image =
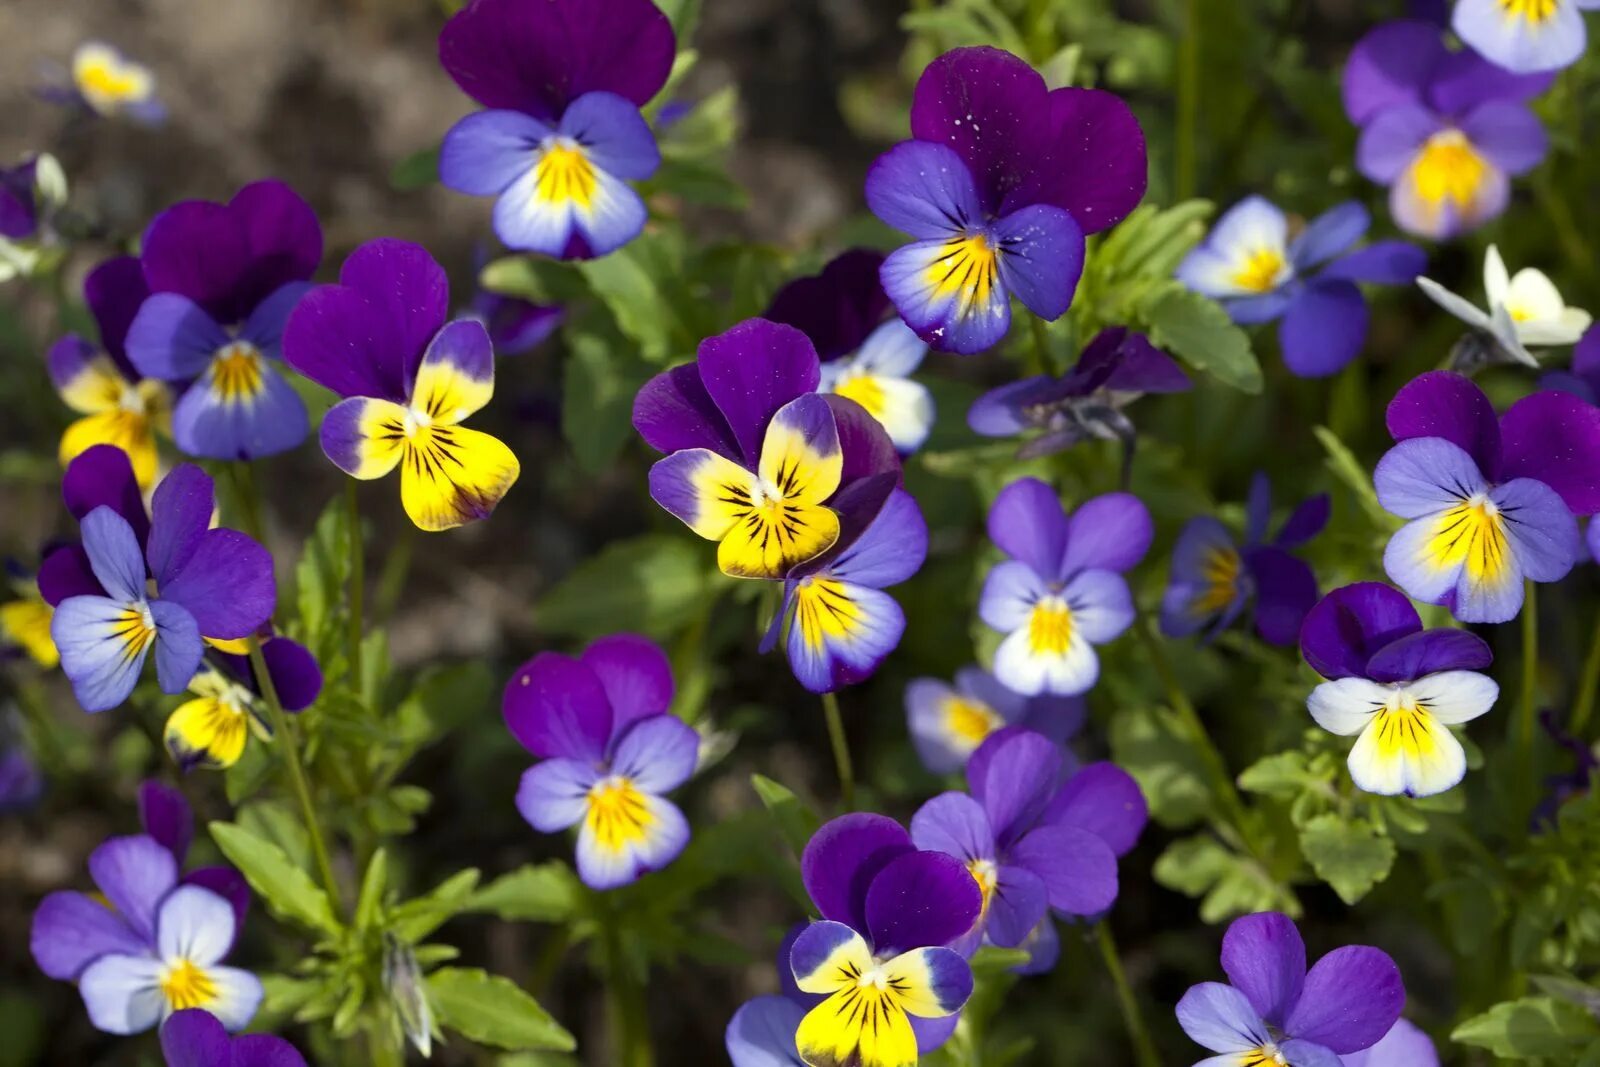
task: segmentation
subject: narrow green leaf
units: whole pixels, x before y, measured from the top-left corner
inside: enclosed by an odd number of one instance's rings
[[[327,933],[338,934],[341,928],[325,891],[317,886],[307,874],[292,863],[280,848],[236,825],[223,822],[212,822],[208,827],[211,836],[231,864],[238,869],[272,912],[284,920]]]
[[[469,868],[456,873],[428,893],[405,902],[392,909],[389,919],[389,926],[399,937],[412,944],[416,944],[453,916],[465,908],[479,881],[479,870]]]
[[[510,980],[476,969],[442,968],[427,977],[429,1001],[438,1023],[477,1042],[511,1050],[548,1049],[558,1051],[572,1051],[576,1046],[575,1038],[562,1027],[530,996]]]
[[[384,849],[378,848],[372,855],[363,878],[354,919],[354,927],[359,930],[367,930],[376,926],[379,913],[387,886],[387,857]]]
[[[790,790],[774,780],[755,773],[751,779],[752,785],[776,824],[780,832],[798,857],[820,823],[819,817]]]

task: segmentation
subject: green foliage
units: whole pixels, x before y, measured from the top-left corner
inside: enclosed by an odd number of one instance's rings
[[[1388,877],[1396,856],[1396,844],[1377,828],[1362,820],[1347,820],[1330,811],[1308,820],[1300,832],[1300,847],[1316,874],[1330,885],[1347,904],[1356,904],[1376,885]]]
[[[751,783],[776,825],[779,832],[797,857],[803,852],[804,847],[820,823],[818,815],[804,804],[786,787],[771,779],[759,774],[751,775]]]
[[[534,605],[534,625],[545,633],[591,639],[623,628],[662,639],[688,625],[727,581],[716,572],[701,545],[678,535],[648,535],[611,544],[578,566]]]
[[[1451,1040],[1485,1050],[1505,1059],[1551,1064],[1600,1063],[1600,1024],[1593,1014],[1565,1001],[1548,996],[1523,998],[1498,1004],[1487,1011],[1463,1022],[1452,1031]]]
[[[478,890],[463,902],[461,910],[492,913],[506,920],[554,923],[566,922],[581,911],[584,891],[573,872],[563,862],[553,861],[542,864],[525,866],[500,877]]]
[[[240,871],[274,914],[284,920],[323,934],[338,935],[343,929],[325,892],[277,846],[234,824],[213,821],[208,827],[211,836],[231,864]]]
[[[1209,834],[1201,833],[1175,841],[1164,850],[1151,871],[1158,884],[1200,900],[1199,916],[1205,923],[1217,923],[1238,915],[1277,910],[1296,918],[1302,912],[1298,900],[1288,888],[1281,884],[1258,862],[1228,847]]]
[[[429,999],[440,1023],[480,1043],[512,1050],[539,1049],[570,1051],[576,1047],[575,1039],[563,1028],[531,997],[510,980],[475,969],[445,967],[431,973],[427,981]]]

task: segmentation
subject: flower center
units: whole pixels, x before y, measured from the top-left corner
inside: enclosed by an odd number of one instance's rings
[[[536,199],[555,204],[574,204],[584,209],[591,208],[596,193],[597,177],[595,169],[580,146],[570,138],[554,137],[545,141],[535,166],[534,176]]]
[[[950,697],[945,704],[946,727],[950,733],[965,742],[970,742],[974,749],[1004,722],[991,707],[980,701],[959,697]]]
[[[1253,1050],[1249,1050],[1242,1054],[1239,1063],[1239,1067],[1285,1067],[1287,1061],[1281,1051],[1273,1044],[1269,1043]]]
[[[586,823],[601,848],[614,853],[645,839],[654,819],[647,805],[645,796],[626,776],[612,775],[597,782],[589,790]]]
[[[215,1001],[218,995],[216,984],[209,974],[187,959],[180,959],[168,965],[159,980],[159,988],[173,1011],[202,1007]]]
[[[213,357],[210,373],[213,390],[223,403],[236,405],[252,401],[261,393],[263,384],[262,357],[258,349],[248,341],[236,340],[217,350]]]
[[[1463,566],[1474,580],[1493,579],[1503,571],[1509,559],[1509,546],[1500,509],[1483,493],[1463,500],[1439,515],[1433,532],[1424,548],[1425,557],[1439,570]]]
[[[985,859],[975,859],[969,862],[967,869],[980,889],[981,897],[981,915],[987,914],[998,879],[997,865],[991,860]]]
[[[1507,20],[1521,19],[1537,26],[1555,17],[1560,7],[1560,0],[1499,0],[1499,5]]]
[[[124,643],[124,657],[130,658],[142,654],[155,638],[157,631],[153,616],[146,602],[142,600],[125,606],[116,619],[110,636]]]
[[[964,317],[975,310],[990,307],[998,282],[998,249],[984,233],[964,233],[945,240],[938,255],[926,269],[925,281],[931,287],[936,298],[956,298],[958,316]]]
[[[1207,614],[1219,612],[1231,605],[1237,594],[1237,584],[1241,568],[1241,560],[1237,551],[1230,547],[1220,547],[1210,550],[1201,567],[1201,574],[1206,587],[1194,606],[1197,611]]]
[[[1029,618],[1028,627],[1028,640],[1031,651],[1036,655],[1060,656],[1065,654],[1069,646],[1073,630],[1072,612],[1060,597],[1048,596],[1037,602]]]
[[[1259,293],[1273,292],[1284,280],[1289,271],[1289,265],[1281,249],[1269,246],[1260,246],[1247,253],[1233,277],[1234,284],[1239,288],[1248,292]]]
[[[1490,172],[1490,167],[1463,132],[1455,129],[1447,129],[1431,135],[1410,167],[1412,178],[1418,197],[1435,210],[1449,200],[1458,210],[1464,211],[1472,205]]]

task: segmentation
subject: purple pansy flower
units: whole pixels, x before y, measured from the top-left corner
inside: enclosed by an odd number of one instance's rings
[[[1583,11],[1600,10],[1600,0],[1517,0],[1457,0],[1451,22],[1452,28],[1463,41],[1493,63],[1510,71],[1521,74],[1556,71],[1574,64],[1583,56],[1588,41]]]
[[[1318,686],[1308,697],[1308,709],[1317,724],[1339,736],[1359,736],[1347,760],[1353,782],[1364,791],[1385,795],[1427,796],[1453,788],[1466,773],[1465,753],[1449,728],[1488,713],[1499,695],[1498,684],[1481,672],[1490,666],[1493,656],[1484,640],[1463,630],[1441,628],[1424,631],[1417,612],[1406,597],[1385,584],[1367,582],[1343,587],[1328,594],[1308,614],[1301,633],[1301,650],[1307,662],[1328,681]]]
[[[487,109],[460,120],[444,137],[439,164],[441,183],[464,194],[497,197],[493,217],[494,231],[507,247],[567,259],[606,255],[636,237],[648,217],[644,202],[626,182],[648,179],[660,164],[660,152],[640,109],[664,86],[675,55],[675,38],[669,20],[648,0],[474,0],[446,23],[439,37],[440,62],[462,90]]]
[[[483,322],[497,356],[512,356],[526,354],[546,340],[565,320],[565,311],[560,305],[543,305],[488,290],[480,284],[461,316]],[[474,274],[481,274],[488,261],[487,250],[480,244],[475,250],[473,260]]]
[[[1177,278],[1198,293],[1222,301],[1235,323],[1256,324],[1279,320],[1279,341],[1286,366],[1298,377],[1324,377],[1337,373],[1357,357],[1365,341],[1369,312],[1358,283],[1410,285],[1426,266],[1426,253],[1408,242],[1387,240],[1353,250],[1372,222],[1366,208],[1354,200],[1340,204],[1312,220],[1291,240],[1289,220],[1282,211],[1258,195],[1245,199],[1224,213],[1202,244],[1190,252],[1177,269]]]
[[[830,261],[819,274],[794,280],[780,289],[763,317],[801,329],[809,337],[822,361],[819,391],[839,394],[857,402],[881,423],[901,454],[911,454],[926,440],[935,418],[934,404],[928,389],[910,378],[925,358],[927,347],[898,317],[884,321],[890,306],[878,275],[884,258],[879,252],[853,248]]]
[[[70,510],[79,517],[83,544],[56,550],[40,569],[41,592],[55,607],[50,630],[64,670],[83,709],[94,713],[116,707],[133,691],[147,656],[154,651],[159,684],[165,693],[182,692],[200,667],[206,641],[236,641],[253,635],[269,618],[276,602],[272,556],[247,535],[231,529],[210,529],[215,504],[212,479],[193,464],[178,465],[157,487],[147,525],[125,455],[102,446],[75,460],[62,486]]]
[[[798,935],[788,956],[798,991],[824,998],[802,1017],[795,1039],[802,1062],[816,1066],[901,1067],[946,1040],[973,989],[973,979],[967,960],[947,946],[969,931],[983,907],[978,886],[958,860],[942,853],[918,850],[907,831],[894,820],[877,814],[857,813],[833,819],[818,829],[802,853],[802,880],[821,918]]]
[[[127,355],[140,374],[173,383],[188,383],[173,411],[173,436],[180,449],[192,455],[214,459],[253,459],[285,452],[303,442],[310,427],[304,402],[277,368],[285,325],[322,259],[322,231],[312,208],[282,181],[260,181],[245,186],[226,204],[197,200],[180,202],[154,217],[143,237],[140,263],[149,291],[126,334]]]
[[[1187,523],[1174,546],[1169,582],[1161,606],[1161,630],[1169,637],[1185,637],[1209,626],[1212,635],[1228,627],[1254,597],[1256,630],[1265,641],[1283,646],[1296,643],[1304,617],[1319,596],[1316,578],[1310,566],[1290,552],[1312,540],[1328,522],[1330,499],[1322,493],[1299,504],[1269,542],[1267,534],[1272,508],[1270,483],[1264,472],[1257,472],[1251,483],[1242,547],[1220,520],[1204,515]]]
[[[138,801],[145,833],[108,839],[89,856],[89,871],[105,901],[84,893],[63,890],[48,894],[34,914],[30,943],[35,962],[51,978],[77,982],[93,1025],[112,1034],[133,1034],[152,1028],[180,1009],[204,1008],[232,1032],[243,1028],[255,1013],[264,992],[255,975],[220,963],[231,951],[249,905],[249,890],[232,868],[202,868],[180,877],[181,866],[193,833],[191,812],[179,793],[154,783],[144,784]]]
[[[1380,1041],[1364,1050],[1344,1055],[1340,1058],[1342,1067],[1439,1067],[1439,1060],[1435,1046],[1427,1034],[1408,1020],[1400,1018]]]
[[[506,724],[518,741],[541,760],[523,775],[516,799],[517,809],[535,830],[554,834],[581,822],[576,855],[578,873],[585,883],[596,889],[615,889],[673,861],[686,845],[691,831],[682,811],[664,797],[691,777],[698,760],[698,732],[668,712],[674,694],[671,667],[664,653],[646,638],[621,633],[595,641],[577,658],[543,652],[518,669],[506,686],[502,708]]]
[[[18,165],[0,169],[0,237],[8,241],[26,240],[35,236],[39,227],[39,202],[37,173],[39,165],[39,156],[30,156]]]
[[[329,460],[354,478],[371,481],[401,468],[401,500],[408,517],[422,530],[439,531],[487,518],[521,473],[518,459],[500,439],[459,425],[489,402],[494,392],[494,351],[484,324],[467,318],[446,322],[449,305],[448,281],[441,266],[419,244],[379,238],[357,247],[341,265],[339,284],[314,287],[294,308],[283,334],[283,357],[296,370],[344,398],[324,415],[319,438]]]
[[[1060,747],[1042,735],[1017,727],[1000,731],[978,748],[966,770],[971,793],[946,792],[926,802],[911,820],[912,839],[919,848],[946,853],[960,860],[982,892],[982,909],[973,927],[954,947],[968,956],[984,939],[1004,947],[1022,946],[1052,911],[1071,916],[1093,916],[1110,909],[1118,893],[1117,856],[1133,845],[1147,818],[1147,807],[1137,784],[1123,770],[1105,762],[1085,767],[1069,780],[1070,794],[1062,785],[1067,762]]]
[[[1011,725],[1027,727],[1061,746],[1082,727],[1088,710],[1082,697],[1046,694],[1028,697],[1009,689],[981,667],[970,666],[957,671],[952,685],[933,678],[914,678],[906,687],[904,701],[912,743],[926,768],[937,775],[959,772],[976,749],[997,731]]]
[[[1600,512],[1600,410],[1569,394],[1546,390],[1521,399],[1498,419],[1487,396],[1471,380],[1452,372],[1436,371],[1421,375],[1398,391],[1387,410],[1387,428],[1398,443],[1378,462],[1373,480],[1379,502],[1387,510],[1409,521],[1388,543],[1383,563],[1389,578],[1416,599],[1446,606],[1463,622],[1505,622],[1522,610],[1525,579],[1551,583],[1565,576],[1580,556],[1576,516]]]
[[[935,349],[967,354],[985,351],[1009,330],[1013,294],[1033,313],[1053,321],[1069,308],[1083,267],[1085,236],[1114,226],[1141,201],[1147,184],[1145,140],[1136,118],[1120,99],[1107,91],[1078,88],[1048,89],[1044,78],[1019,57],[994,47],[968,47],[945,53],[928,66],[916,85],[910,121],[911,137],[878,158],[867,175],[865,193],[869,208],[882,220],[915,240],[887,256],[880,273],[884,289],[907,325]]]
[[[1086,500],[1070,518],[1055,491],[1039,479],[1025,478],[1009,484],[996,499],[988,515],[989,538],[1011,557],[990,570],[980,597],[979,615],[988,626],[1006,635],[994,656],[993,675],[1008,688],[1030,697],[1044,692],[1072,696],[1089,691],[1098,679],[1099,662],[1093,646],[1112,640],[1128,628],[1136,616],[1132,595],[1122,575],[1144,558],[1153,537],[1152,518],[1142,502],[1129,493],[1111,493]]]
[[[1346,114],[1362,130],[1357,151],[1357,168],[1370,180],[1390,187],[1390,209],[1396,223],[1408,233],[1443,240],[1471,230],[1502,213],[1509,199],[1510,178],[1529,172],[1543,159],[1549,145],[1542,125],[1525,103],[1551,85],[1550,75],[1513,75],[1471,51],[1450,51],[1439,27],[1421,21],[1399,20],[1377,27],[1357,43],[1345,68],[1342,85]]]
[[[986,437],[1010,437],[1036,429],[1044,431],[1021,446],[1018,456],[1025,459],[1051,455],[1089,438],[1121,440],[1130,454],[1136,431],[1122,409],[1143,394],[1184,392],[1193,387],[1188,375],[1165,353],[1155,347],[1144,334],[1119,326],[1103,329],[1085,348],[1071,372],[1059,378],[1043,375],[1026,378],[984,393],[971,407],[966,420],[973,431]]]
[[[900,460],[886,432],[860,405],[842,396],[818,394],[821,364],[811,342],[798,329],[757,318],[700,342],[697,361],[657,375],[642,387],[634,402],[633,424],[647,443],[667,456],[653,466],[649,475],[651,498],[702,537],[719,542],[718,563],[731,576],[779,580],[836,546],[842,556],[852,535],[867,530],[899,480]]]
[[[207,1010],[192,1008],[174,1012],[161,1027],[160,1041],[166,1067],[306,1067],[306,1061],[288,1041],[270,1034],[252,1034],[233,1037],[216,1017]]]
[[[1219,1067],[1223,1064],[1281,1064],[1287,1067],[1340,1067],[1340,1057],[1373,1047],[1392,1030],[1404,1005],[1405,991],[1399,970],[1386,952],[1367,946],[1345,946],[1328,953],[1307,971],[1305,946],[1292,920],[1280,913],[1258,913],[1235,919],[1224,936],[1220,961],[1230,983],[1205,982],[1191,987],[1177,1006],[1177,1020],[1193,1042],[1222,1055],[1199,1062],[1194,1067]]]

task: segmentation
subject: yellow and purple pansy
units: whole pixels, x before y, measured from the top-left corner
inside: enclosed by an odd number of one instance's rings
[[[194,768],[225,769],[238,761],[251,734],[268,741],[273,733],[265,717],[260,686],[247,656],[213,647],[207,650],[205,663],[187,686],[192,698],[179,705],[168,718],[162,738],[172,758],[184,772]],[[276,696],[284,712],[300,712],[317,700],[322,684],[321,668],[308,648],[284,636],[266,635],[261,643],[261,653]]]
[[[462,90],[487,109],[460,120],[444,137],[439,158],[440,179],[445,186],[470,195],[494,196],[493,229],[507,247],[569,260],[605,255],[636,237],[645,224],[648,209],[628,182],[650,178],[661,162],[654,136],[639,110],[664,86],[675,56],[675,38],[669,19],[648,0],[474,0],[447,22],[438,39],[441,64]]]
[[[36,578],[9,561],[6,568],[14,598],[0,604],[0,649],[9,646],[18,649],[40,667],[48,670],[58,665],[59,656],[49,632],[54,607],[42,596]]]
[[[496,437],[460,425],[489,402],[494,392],[494,351],[483,323],[468,318],[448,322],[448,282],[440,265],[419,245],[392,239],[378,239],[359,246],[343,263],[338,285],[317,286],[303,297],[290,316],[283,338],[284,359],[298,371],[344,398],[325,414],[319,435],[327,458],[355,479],[378,479],[400,467],[402,505],[415,526],[439,532],[488,517],[521,473],[517,457]]]

